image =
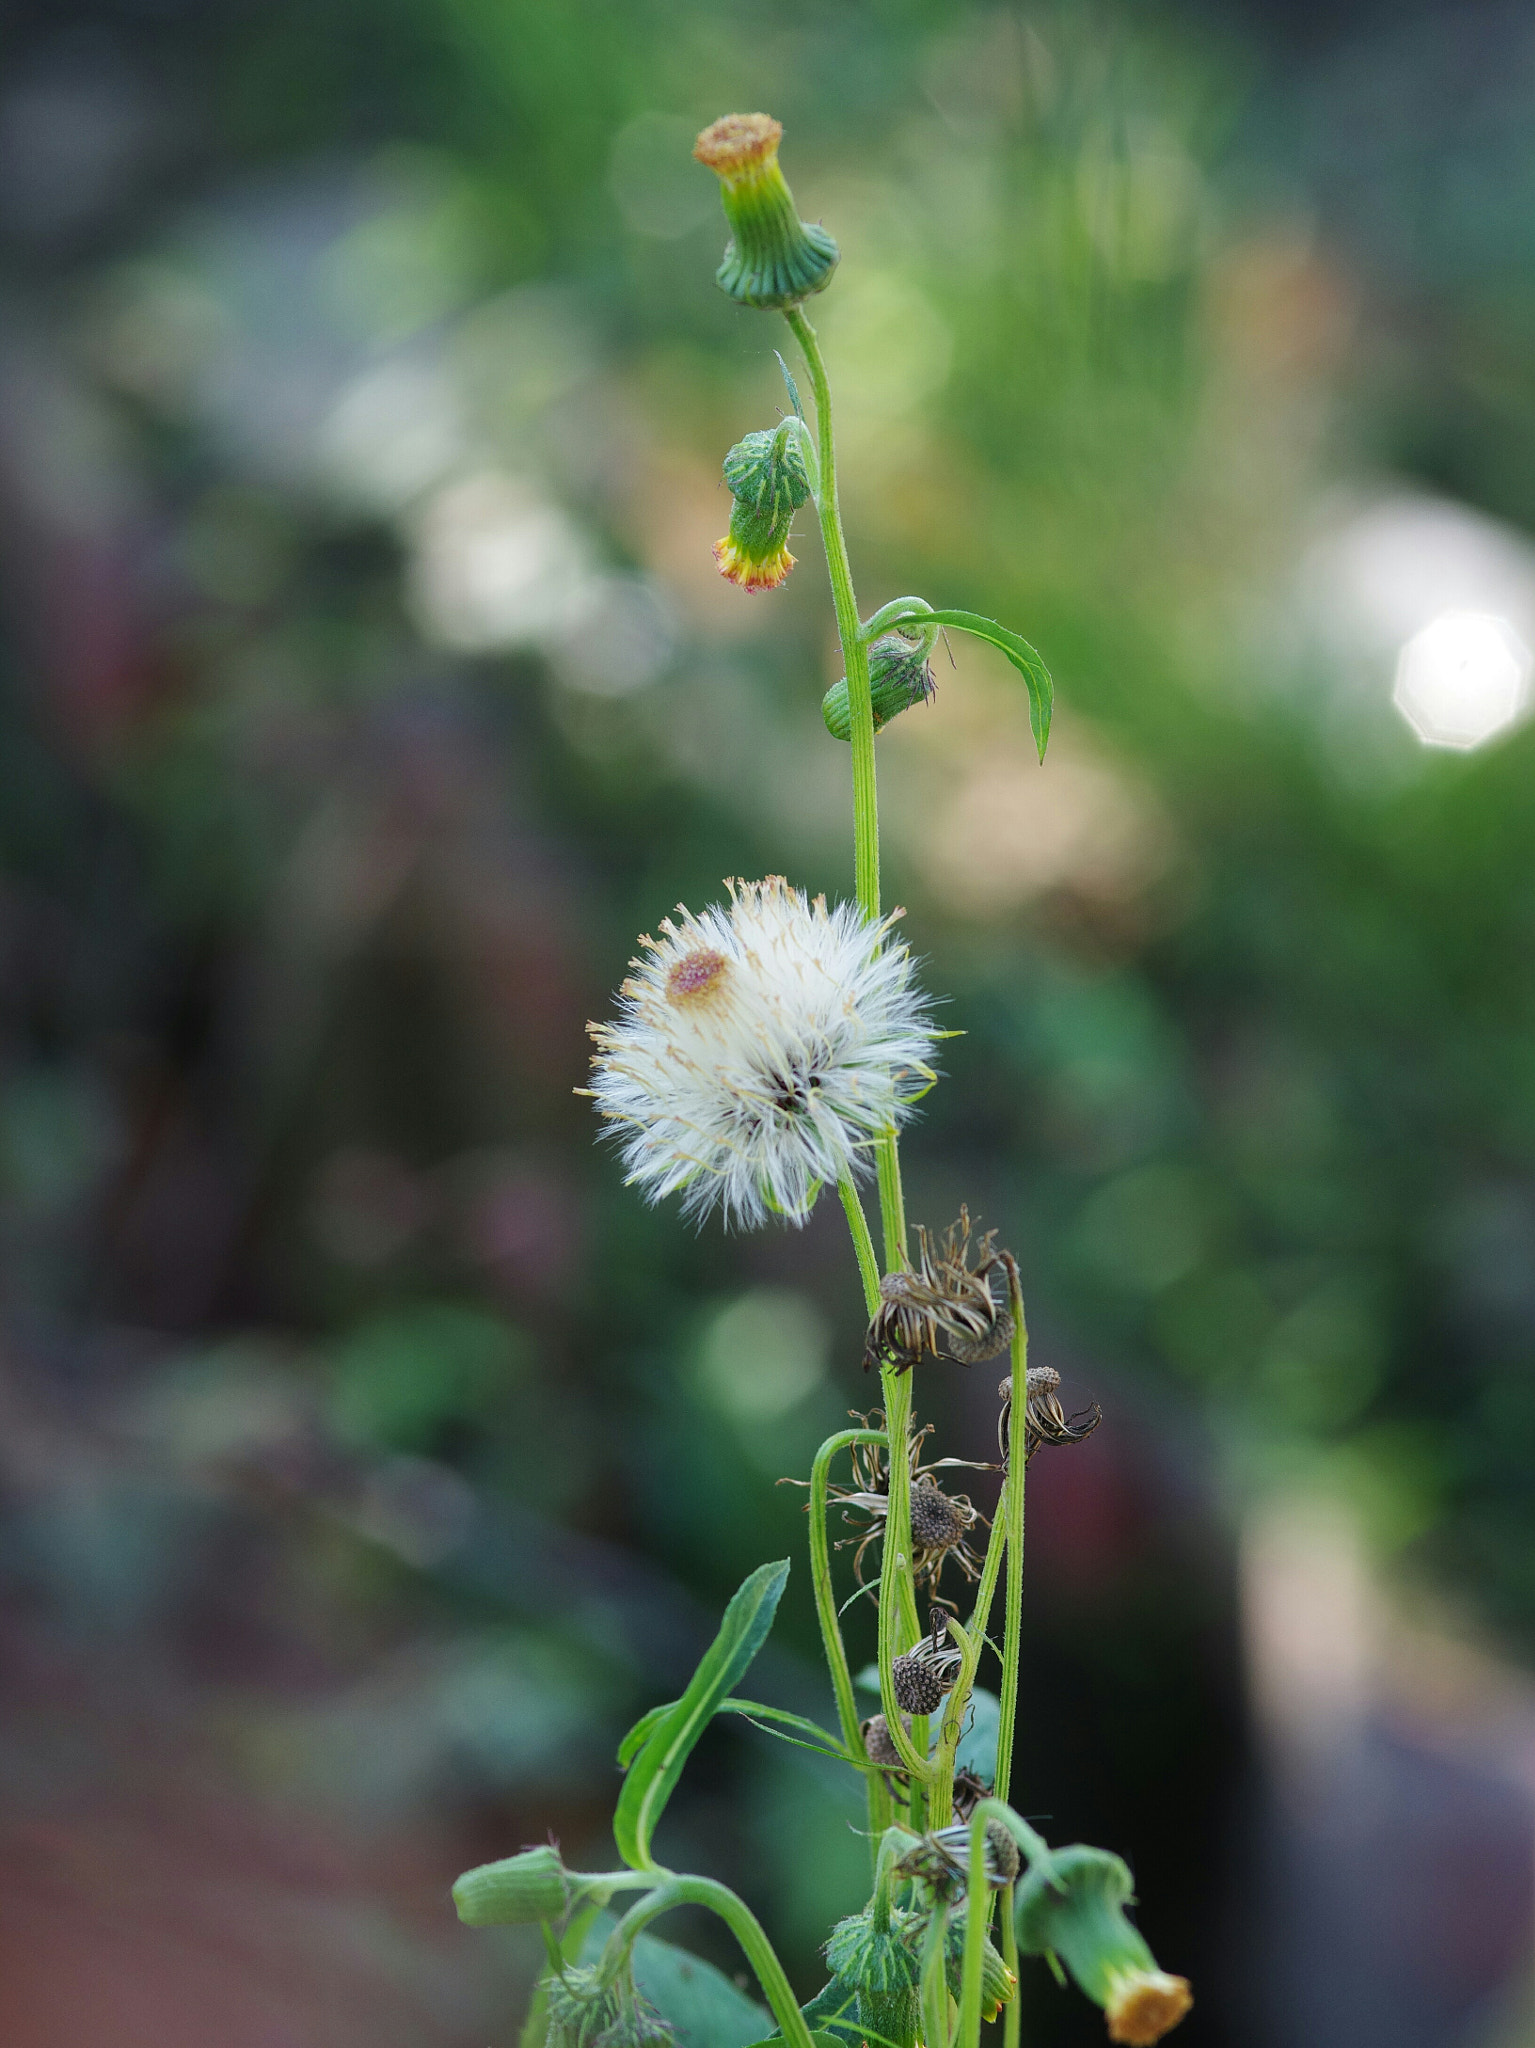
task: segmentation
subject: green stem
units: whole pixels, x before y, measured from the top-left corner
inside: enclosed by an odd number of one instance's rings
[[[910,1561],[910,1464],[909,1441],[911,1397],[910,1376],[886,1367],[882,1372],[886,1419],[887,1501],[879,1590],[878,1657],[882,1703],[890,1735],[916,1790],[931,1777],[931,1764],[906,1733],[895,1697],[892,1664],[894,1657],[914,1645],[920,1635]]]
[[[854,1445],[879,1444],[884,1441],[881,1431],[849,1429],[831,1436],[821,1446],[812,1465],[809,1502],[810,1546],[813,1591],[844,1742],[853,1755],[860,1755],[863,1745],[852,1680],[840,1628],[832,1578],[827,1523],[827,1500],[831,1459]]]
[[[996,1585],[1006,1547],[1007,1481],[1005,1477],[993,1520],[976,1598],[967,1629],[951,1628],[963,1647],[964,1659],[946,1705],[937,1757],[935,1786],[931,1798],[931,1827],[945,1826],[951,1816],[954,1765],[965,1712],[973,1688],[976,1671],[985,1642]]]
[[[946,2048],[949,2038],[949,1998],[946,1976],[946,1956],[948,1909],[942,1900],[935,1895],[927,1927],[921,1964],[920,1999],[926,2048]]]
[[[683,1904],[699,1904],[715,1912],[731,1928],[753,1969],[788,2048],[815,2048],[813,2038],[785,1973],[762,1926],[741,1899],[722,1884],[704,1877],[673,1878],[629,1910],[618,1923],[605,1946],[599,1967],[605,1981],[611,1982],[643,1928],[659,1915]]]
[[[879,853],[873,719],[867,646],[862,636],[839,507],[830,390],[817,339],[801,308],[789,308],[785,316],[804,356],[814,395],[819,456],[819,515],[848,687],[854,786],[856,891],[860,905],[871,922],[880,919]]]
[[[967,1901],[957,2048],[979,2048],[981,2017],[983,1956],[991,1908],[991,1897],[985,1874],[986,1801],[981,1801],[971,1818],[967,1891]]]
[[[1014,1978],[1014,1993],[1004,2010],[1004,2048],[1019,2048],[1021,2029],[1021,2010],[1022,1990],[1014,1915],[1014,1887],[1010,1885],[1002,1890],[1000,1897],[1000,1917],[1001,1945],[1004,1962]]]
[[[1011,1357],[1011,1399],[1009,1412],[1006,1499],[1007,1564],[1004,1643],[997,1758],[994,1791],[999,1802],[1008,1800],[1018,1698],[1021,1642],[1025,1485],[1027,1454],[1027,1366],[1028,1336],[1020,1279],[1016,1264],[1009,1255],[1006,1260],[1014,1328]]]
[[[868,648],[860,622],[839,505],[830,389],[816,335],[800,307],[789,308],[785,316],[805,359],[813,390],[818,445],[819,493],[817,505],[848,690],[854,804],[856,897],[866,917],[877,924],[881,916],[880,861],[874,731]],[[887,1271],[906,1264],[906,1233],[898,1154],[893,1135],[879,1144],[876,1155]]]

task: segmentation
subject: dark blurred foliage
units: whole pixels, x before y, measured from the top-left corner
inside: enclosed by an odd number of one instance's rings
[[[55,1986],[12,2016],[22,2042],[95,2041],[117,1950],[136,1958],[121,2040],[251,2041],[508,2040],[532,1951],[455,1930],[443,1894],[458,1867],[546,1832],[601,1867],[622,1727],[680,1680],[744,1571],[789,1552],[796,1570],[761,1685],[824,1715],[792,1474],[849,1406],[871,1406],[842,1219],[743,1240],[640,1209],[592,1141],[582,1041],[641,930],[739,872],[844,892],[852,879],[845,762],[817,716],[836,659],[813,532],[783,596],[744,600],[713,574],[724,448],[778,413],[777,328],[713,291],[722,226],[690,134],[730,105],[773,109],[801,204],[842,238],[845,268],[816,313],[842,402],[846,510],[864,605],[910,590],[1006,618],[1046,652],[1060,690],[1057,735],[1041,772],[1009,672],[959,648],[937,699],[881,741],[889,888],[962,1036],[907,1150],[910,1211],[938,1225],[967,1201],[1021,1256],[1039,1352],[1108,1413],[1089,1445],[1035,1463],[1019,1800],[1057,1836],[1107,1841],[1136,1865],[1153,1945],[1201,1984],[1188,2042],[1251,2038],[1258,1929],[1241,1883],[1253,1806],[1228,1529],[1247,1495],[1293,1481],[1345,1490],[1398,1572],[1449,1586],[1523,1648],[1535,1637],[1535,838],[1529,729],[1467,756],[1423,753],[1389,706],[1391,659],[1355,649],[1327,535],[1384,495],[1440,493],[1520,527],[1535,523],[1535,387],[1525,332],[1535,281],[1535,28],[1518,8],[741,6],[392,0],[308,5],[143,3],[10,11],[0,114],[0,448],[5,626],[0,713],[0,1255],[4,1262],[5,1943]],[[815,1942],[858,1892],[857,1806],[797,1754],[720,1730],[693,1766],[664,1852],[740,1882],[812,1990]],[[988,1370],[922,1379],[945,1452],[984,1457],[996,1413]],[[1099,2039],[1098,2016],[1031,1985],[1031,2041]]]

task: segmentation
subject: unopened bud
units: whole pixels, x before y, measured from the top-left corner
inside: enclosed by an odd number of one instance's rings
[[[992,1941],[987,1936],[982,1949],[981,2017],[989,2023],[996,2018],[1002,2006],[1010,2002],[1016,1990],[1017,1979]],[[951,1923],[946,1937],[945,1974],[949,1990],[956,2000],[961,1998],[965,1936],[963,1920],[957,1919]]]
[[[868,1911],[839,1921],[825,1947],[826,1960],[838,1981],[856,1990],[858,2023],[867,2031],[900,2048],[912,2048],[920,2022],[920,1962],[912,1941],[911,1915],[892,1914],[882,1929],[873,1913]]]
[[[523,1924],[562,1916],[570,1901],[570,1886],[557,1848],[544,1845],[505,1859],[474,1868],[462,1874],[454,1884],[452,1894],[460,1920],[470,1926]]]
[[[1130,1873],[1120,1857],[1082,1844],[1052,1852],[1049,1868],[1037,1863],[1019,1887],[1015,1899],[1015,1926],[1020,1954],[1056,1953],[1082,1991],[1105,2011],[1110,2039],[1129,2048],[1148,2048],[1181,2020],[1193,2002],[1187,1979],[1160,1972],[1143,1936],[1126,1918],[1124,1909],[1134,1895]]]
[[[809,499],[810,485],[801,449],[795,436],[781,429],[752,432],[728,452],[722,471],[733,500],[728,534],[714,545],[714,556],[722,574],[749,592],[778,586],[795,564],[787,543],[792,516]]]
[[[698,136],[693,155],[720,176],[722,204],[733,235],[715,278],[720,287],[740,304],[766,309],[787,309],[826,287],[840,257],[836,242],[824,228],[801,221],[778,161],[782,124],[763,113],[723,116]]]
[[[895,716],[917,703],[931,701],[936,687],[924,647],[892,632],[873,641],[869,647],[870,682],[874,729],[876,733]],[[850,742],[851,722],[847,680],[844,675],[825,694],[822,705],[823,721],[833,737]]]

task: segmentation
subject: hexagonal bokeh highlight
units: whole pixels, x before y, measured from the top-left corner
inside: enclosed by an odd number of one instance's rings
[[[1394,703],[1425,745],[1470,751],[1520,720],[1528,708],[1532,655],[1506,618],[1490,613],[1451,611],[1440,615],[1413,635],[1400,650],[1393,696]]]

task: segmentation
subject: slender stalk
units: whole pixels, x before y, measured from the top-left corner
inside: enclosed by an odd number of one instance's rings
[[[1000,1918],[1001,1946],[1004,1962],[1012,1974],[1015,1985],[1014,1993],[1004,2010],[1004,2048],[1019,2048],[1021,2029],[1021,2010],[1022,1990],[1014,1915],[1014,1888],[1010,1885],[1002,1890],[1000,1897]]]
[[[892,1660],[916,1642],[920,1634],[910,1560],[910,1467],[909,1438],[911,1399],[910,1376],[885,1368],[881,1374],[885,1401],[887,1449],[887,1501],[879,1590],[879,1666],[882,1704],[892,1740],[915,1787],[926,1783],[932,1773],[928,1760],[906,1733],[894,1692]]]
[[[981,2017],[983,1955],[991,1909],[991,1894],[985,1879],[986,1802],[980,1802],[971,1819],[965,1932],[957,2048],[979,2048]]]
[[[705,1877],[674,1877],[628,1911],[618,1923],[605,1946],[599,1967],[605,1980],[610,1982],[632,1947],[635,1938],[651,1920],[679,1905],[698,1904],[715,1912],[731,1928],[756,1975],[787,2048],[815,2048],[814,2040],[784,1971],[761,1924],[741,1899],[724,1885]]]
[[[999,1802],[1008,1800],[1018,1698],[1021,1642],[1025,1485],[1027,1454],[1027,1366],[1028,1336],[1019,1272],[1010,1255],[1006,1260],[1014,1328],[1011,1357],[1011,1397],[1009,1413],[1006,1500],[1007,1563],[1004,1642],[997,1758],[994,1791]]]
[[[867,642],[861,627],[839,506],[830,389],[816,335],[800,307],[789,308],[785,316],[804,356],[813,391],[818,444],[819,491],[817,505],[848,690],[853,779],[856,894],[865,916],[875,923],[881,918],[880,859],[873,714]],[[893,1134],[878,1146],[876,1156],[887,1271],[906,1264],[906,1231],[898,1154]]]
[[[830,390],[817,338],[801,307],[789,308],[785,316],[803,354],[813,389],[819,454],[819,518],[848,685],[855,810],[855,865],[857,896],[865,915],[876,922],[881,915],[878,830],[873,718],[867,645],[862,636],[848,555],[840,517]]]
[[[945,2048],[949,2038],[949,2012],[950,2002],[945,1971],[948,1910],[946,1904],[935,1895],[927,1926],[921,1963],[920,1999],[926,2048]]]
[[[965,1658],[946,1705],[935,1763],[935,1784],[930,1796],[930,1826],[946,1825],[952,1813],[952,1792],[955,1757],[989,1622],[997,1582],[1006,1548],[1007,1481],[1005,1477],[995,1513],[974,1605],[967,1630],[951,1623],[951,1631],[960,1642]]]
[[[810,1548],[813,1591],[844,1742],[855,1757],[862,1751],[862,1740],[853,1686],[838,1617],[831,1571],[827,1525],[827,1500],[831,1459],[854,1445],[879,1444],[885,1441],[880,1431],[849,1429],[831,1436],[821,1446],[812,1465],[809,1502]]]

